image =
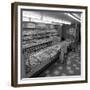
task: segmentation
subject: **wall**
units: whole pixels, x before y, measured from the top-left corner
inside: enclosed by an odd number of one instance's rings
[[[71,24],[73,25],[63,25],[62,28],[62,38],[65,39],[75,40],[76,39],[76,35],[79,36],[77,32],[77,26],[76,28],[75,24]],[[78,29],[78,31],[79,31],[79,30]]]
[[[14,88],[10,86],[11,71],[11,9],[10,11],[11,7],[11,2],[15,1],[13,0],[0,0],[0,90],[25,90],[23,89],[32,90],[43,90],[41,89],[46,90],[90,90],[90,78],[90,77],[89,76],[89,82],[89,83],[85,84],[73,84],[61,85],[45,86],[32,87],[18,88]],[[87,5],[89,8],[90,9],[90,0],[15,0],[17,1],[34,2],[41,3],[45,3],[62,4],[77,5]],[[90,11],[89,9],[88,15],[89,14],[88,16],[90,16]],[[88,33],[90,33],[90,28],[89,26]],[[88,77],[89,75],[90,76],[90,71],[90,69],[88,75],[89,73]],[[90,18],[90,17],[88,17],[88,21]],[[90,61],[89,59],[88,63],[90,63]],[[90,46],[90,41],[89,43],[88,47],[89,45]],[[90,47],[88,49],[89,51]],[[89,37],[90,39],[90,34]],[[90,56],[89,58],[90,60]],[[89,67],[90,68],[90,64]],[[90,21],[89,22],[90,24]],[[90,54],[90,51],[89,52]]]

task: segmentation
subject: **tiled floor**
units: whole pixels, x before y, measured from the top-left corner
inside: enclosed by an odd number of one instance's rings
[[[80,70],[81,72],[80,68],[81,70],[80,66],[81,68],[80,57],[80,48],[79,46],[76,50],[69,53],[68,54],[66,58],[66,62],[62,64],[60,63],[59,59],[54,63],[51,65],[44,71],[38,76],[40,77],[45,77],[58,76],[67,76],[76,75],[80,75]]]

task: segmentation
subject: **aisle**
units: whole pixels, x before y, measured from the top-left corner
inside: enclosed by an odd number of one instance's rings
[[[80,55],[80,47],[78,47],[76,51],[73,52],[73,51],[68,54],[66,58],[66,62],[63,64],[60,63],[59,60],[58,60],[49,67],[49,68],[39,75],[39,77],[45,77],[58,76],[63,76],[76,75],[80,75],[80,70],[81,72],[80,68],[81,70],[80,66],[81,68]]]

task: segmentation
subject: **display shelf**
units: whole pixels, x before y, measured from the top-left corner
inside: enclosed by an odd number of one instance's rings
[[[31,76],[39,70],[43,68],[44,66],[53,61],[54,60],[50,58],[53,58],[55,56],[60,48],[60,45],[57,45],[57,43],[60,43],[60,35],[58,38],[58,33],[56,29],[55,28],[54,24],[37,23],[35,22],[22,22],[22,33],[21,42],[22,52],[27,59],[25,59],[25,68],[26,66],[25,70],[27,74],[28,72],[29,77]]]
[[[22,22],[22,28],[25,29],[29,29],[36,28],[36,27],[34,22]]]
[[[22,45],[22,48],[27,48],[35,46],[42,44],[44,44],[48,42],[52,42],[52,39],[42,39],[44,40],[41,39],[39,40],[34,41],[36,42],[30,42],[32,43]]]
[[[22,37],[22,40],[29,40],[36,39],[40,39],[47,38],[53,36],[58,36],[58,33],[56,32],[51,33],[53,32],[49,33],[44,33],[38,34],[26,35]]]
[[[49,30],[45,29],[47,30],[40,30],[36,29],[34,30],[30,29],[32,30],[29,29],[28,31],[24,29],[24,31],[22,33],[23,36],[28,35],[29,35],[41,34],[45,33],[46,34],[52,33],[56,33],[57,31],[55,29]]]
[[[45,43],[38,45],[37,45],[23,49],[23,52],[34,53],[40,51],[40,50],[48,47],[52,45],[52,41],[50,42]]]
[[[27,21],[23,21],[22,24],[22,28],[25,29],[32,29],[36,28],[40,30],[45,29],[52,29],[50,30],[54,29],[54,25],[55,25],[57,24],[49,23],[39,22]]]
[[[22,27],[23,25],[22,30],[22,40],[21,44],[22,42],[22,47],[23,51],[27,51],[25,50],[31,51],[31,54],[34,50],[36,53],[37,50],[45,48],[49,46],[53,45],[54,39],[55,41],[54,37],[57,36],[58,36],[58,32],[57,31],[54,27],[54,25],[42,23],[30,22],[22,22]]]
[[[29,72],[29,77],[32,76],[34,75],[32,74],[34,74],[38,71],[40,70],[48,64],[48,63],[53,61],[53,57],[54,59],[56,55],[57,57],[58,52],[63,51],[61,50],[65,48],[61,48],[64,46],[66,49],[70,44],[72,42],[68,41],[64,41],[59,43],[58,43],[52,46],[42,50],[38,52],[34,53],[33,54],[29,56],[29,62],[31,66],[30,69],[31,67],[31,72]],[[37,67],[38,67],[38,68],[37,69]]]

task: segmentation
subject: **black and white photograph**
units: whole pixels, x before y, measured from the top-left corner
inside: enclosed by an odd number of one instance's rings
[[[21,47],[22,64],[23,62],[22,69],[22,79],[23,77],[25,78],[30,77],[28,78],[35,77],[45,77],[62,76],[81,75],[81,32],[81,13],[79,12],[74,12],[56,11],[32,10],[28,9],[30,10],[25,9],[27,10],[22,10],[21,29]]]
[[[17,80],[18,84],[28,84],[43,83],[62,82],[60,83],[64,82],[85,81],[86,79],[86,73],[85,75],[86,69],[86,22],[86,7],[80,7],[82,8],[76,7],[77,8],[71,7],[71,8],[67,6],[68,7],[61,6],[60,8],[59,6],[57,7],[53,5],[48,7],[48,5],[44,6],[35,5],[31,4],[31,6],[27,5],[20,4],[17,8],[17,18],[16,22],[17,26],[17,37],[18,35],[17,43],[18,41],[17,45],[18,49],[16,54],[18,54],[17,59],[18,57],[17,64]]]

